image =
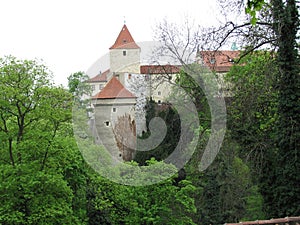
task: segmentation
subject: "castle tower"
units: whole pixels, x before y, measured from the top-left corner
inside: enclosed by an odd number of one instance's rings
[[[110,72],[113,74],[118,74],[123,75],[121,74],[125,72],[134,73],[139,73],[140,69],[140,53],[141,49],[140,48],[135,42],[126,25],[124,24],[114,44],[109,48],[110,52]],[[124,81],[121,77],[120,81],[124,84]]]
[[[134,153],[130,147],[135,147],[136,136],[135,119],[135,111],[136,97],[123,86],[117,78],[113,76],[103,89],[96,95],[92,97],[94,108],[94,125],[98,134],[95,134],[96,141],[94,142],[103,144],[105,147],[116,160],[123,160],[128,161],[132,160]],[[118,139],[120,136],[122,140]]]

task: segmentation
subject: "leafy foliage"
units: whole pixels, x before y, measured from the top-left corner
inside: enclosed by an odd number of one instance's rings
[[[260,52],[256,52],[246,57],[237,65],[233,67],[227,75],[226,80],[232,85],[231,90],[234,96],[229,107],[229,128],[234,139],[242,146],[241,152],[243,159],[250,159],[253,164],[252,171],[256,172],[256,176],[260,171],[262,162],[266,159],[265,152],[274,147],[274,138],[276,131],[275,123],[277,119],[277,106],[278,92],[275,87],[277,69],[275,60],[271,54],[267,52],[262,51]]]
[[[159,105],[153,101],[149,100],[146,106],[146,123],[149,128],[149,124],[152,118],[157,117],[161,117],[165,122],[167,126],[167,133],[162,142],[154,149],[147,151],[137,151],[136,156],[135,154],[134,160],[138,162],[141,165],[145,165],[147,160],[149,160],[153,157],[159,161],[163,160],[169,156],[173,152],[177,145],[179,141],[180,135],[180,120],[179,116],[176,112],[171,105]],[[146,138],[152,134],[148,130],[148,132],[144,134],[141,138]]]
[[[245,8],[246,13],[250,15],[251,17],[251,22],[254,26],[255,25],[257,21],[256,12],[261,10],[264,4],[266,4],[267,3],[263,0],[248,0],[247,3],[246,10]]]
[[[0,222],[4,224],[79,224],[80,216],[73,209],[73,199],[78,193],[71,181],[75,174],[70,174],[70,168],[81,161],[74,141],[71,137],[72,133],[70,125],[72,97],[67,91],[60,87],[55,87],[51,84],[49,72],[46,67],[36,61],[22,60],[10,56],[0,60],[0,72],[1,102],[0,111],[1,165],[1,198],[5,203],[0,209]]]
[[[98,188],[95,193],[95,198],[92,203],[99,214],[104,215],[96,222],[104,224],[185,224],[195,224],[191,219],[190,215],[194,214],[196,211],[194,204],[193,192],[196,188],[187,180],[180,182],[180,186],[173,186],[174,179],[172,178],[156,185],[144,186],[136,186],[138,187],[120,185],[103,179],[98,176],[94,182]],[[154,159],[152,159],[146,163],[150,164],[157,163]],[[163,196],[163,198],[159,198],[156,196]],[[148,179],[147,176],[141,179]]]
[[[254,180],[258,185],[264,200],[264,209],[267,215],[274,217],[282,217],[288,215],[297,215],[297,207],[299,200],[299,192],[298,188],[293,188],[299,180],[299,174],[297,170],[297,161],[293,160],[297,157],[295,153],[296,145],[290,145],[292,139],[300,134],[296,131],[300,125],[291,121],[287,122],[285,112],[290,119],[298,116],[295,100],[293,96],[286,97],[282,103],[282,91],[291,93],[287,90],[294,87],[294,83],[285,86],[285,90],[278,84],[283,78],[278,78],[280,67],[278,56],[267,52],[260,51],[254,53],[242,60],[241,65],[235,66],[227,76],[228,81],[232,83],[234,96],[229,110],[231,118],[229,124],[233,138],[239,143],[242,148],[241,155],[245,160],[249,160]],[[284,105],[284,114],[282,111],[283,104],[288,104],[290,97],[292,100],[288,107]],[[290,124],[283,127],[283,120]],[[282,199],[289,199],[290,204],[286,204],[286,200]],[[289,132],[292,125],[293,131]],[[283,146],[286,140],[287,145]],[[295,91],[292,93],[299,93]]]

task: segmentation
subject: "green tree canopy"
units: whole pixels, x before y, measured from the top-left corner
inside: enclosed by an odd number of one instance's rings
[[[82,172],[75,165],[81,165],[81,159],[78,155],[70,124],[71,116],[72,95],[61,87],[57,87],[52,84],[50,71],[40,62],[32,60],[20,60],[11,56],[0,59],[0,137],[1,141],[0,150],[1,171],[0,186],[0,193],[2,201],[0,208],[0,224],[78,224],[80,219],[73,210],[73,199],[76,194],[72,177],[75,173],[79,177]],[[71,168],[73,172],[69,173]]]

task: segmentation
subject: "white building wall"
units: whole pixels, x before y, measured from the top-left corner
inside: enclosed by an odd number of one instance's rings
[[[140,49],[111,49],[110,52],[110,70],[112,73],[125,72],[139,73],[140,67],[139,69],[140,57]],[[128,67],[131,66],[130,70],[126,72],[124,68]]]
[[[151,96],[154,101],[158,103],[168,102],[168,97],[169,97],[172,90],[172,88],[175,84],[175,80],[177,75],[175,74],[165,75],[167,74],[152,74],[150,75],[151,81],[150,80],[151,92]]]
[[[92,93],[91,96],[94,96],[98,93],[103,89],[107,82],[93,82],[91,83],[88,84],[91,86]]]

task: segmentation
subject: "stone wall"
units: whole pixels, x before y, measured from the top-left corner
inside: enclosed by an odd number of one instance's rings
[[[105,147],[116,161],[122,161],[123,157],[122,153],[118,147],[114,132],[113,130],[117,121],[119,117],[123,116],[126,114],[130,115],[130,119],[134,120],[135,116],[135,111],[134,107],[135,103],[135,98],[128,99],[124,98],[125,99],[99,99],[94,102],[94,124],[98,135],[95,135],[96,140],[94,141],[97,143],[103,144]]]

